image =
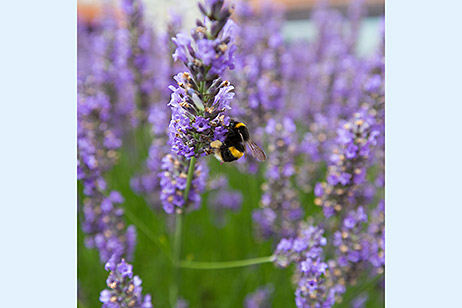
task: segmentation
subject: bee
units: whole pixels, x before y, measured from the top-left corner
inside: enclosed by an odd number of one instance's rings
[[[251,155],[260,161],[266,161],[266,156],[264,152],[250,137],[249,131],[244,123],[233,120],[231,119],[228,132],[223,143],[217,139],[210,144],[214,152],[216,158],[221,162],[231,162],[237,160],[247,153],[247,147],[248,145]]]

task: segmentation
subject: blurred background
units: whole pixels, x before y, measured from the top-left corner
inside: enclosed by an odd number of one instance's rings
[[[285,21],[283,29],[283,34],[287,40],[306,39],[312,39],[315,35],[315,30],[313,25],[309,18],[310,14],[321,1],[315,0],[275,0],[270,2],[281,4],[285,9]],[[146,13],[150,18],[150,22],[157,27],[162,27],[167,23],[169,16],[169,12],[173,10],[176,13],[182,16],[184,29],[189,29],[194,23],[195,19],[199,16],[199,12],[196,1],[190,0],[144,0],[146,7]],[[380,17],[384,15],[384,0],[365,0],[365,17],[362,22],[358,40],[358,52],[362,55],[369,53],[377,46],[379,39],[377,28],[379,27]],[[78,0],[78,16],[90,22],[102,14],[104,3],[117,7],[117,0]],[[332,8],[345,13],[351,0],[331,0],[326,2]],[[258,0],[252,0],[248,1],[253,7],[258,7],[262,1]]]

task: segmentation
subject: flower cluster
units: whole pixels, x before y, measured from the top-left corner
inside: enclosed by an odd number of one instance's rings
[[[379,201],[377,206],[370,215],[369,224],[366,237],[369,245],[369,261],[372,266],[376,269],[378,273],[383,273],[385,264],[385,232],[384,228],[385,226],[385,204],[384,200]]]
[[[347,212],[345,218],[343,219],[339,228],[333,235],[332,243],[335,248],[335,264],[338,270],[341,274],[337,280],[341,285],[355,285],[361,273],[368,272],[364,269],[369,269],[371,264],[375,271],[370,272],[373,274],[379,274],[383,272],[384,260],[383,250],[384,238],[380,235],[383,235],[383,223],[381,215],[374,217],[374,223],[372,223],[362,206],[354,210]],[[383,216],[383,202],[379,202],[378,207],[371,213],[376,214],[380,211]],[[369,221],[369,226],[366,225]]]
[[[128,260],[132,259],[137,236],[135,227],[131,225],[126,228],[123,218],[123,210],[118,205],[123,203],[123,197],[116,191],[111,191],[107,197],[100,193],[95,194],[85,198],[83,201],[83,208],[84,220],[82,223],[82,229],[87,235],[85,239],[85,245],[89,248],[98,248],[100,255],[100,262],[106,262],[112,255],[119,256],[125,256]]]
[[[326,217],[332,216],[335,212],[339,212],[342,208],[355,203],[355,201],[360,204],[363,196],[360,185],[364,183],[372,146],[376,144],[376,138],[379,133],[377,130],[373,130],[373,123],[374,119],[370,117],[364,112],[359,112],[354,114],[351,120],[346,122],[338,129],[337,146],[334,150],[330,158],[328,169],[327,182],[317,183],[315,187],[315,204],[322,206]]]
[[[306,259],[306,258],[315,259],[321,258],[323,250],[323,246],[327,245],[327,240],[324,236],[324,230],[311,224],[307,224],[303,221],[298,230],[298,234],[290,238],[284,238],[279,241],[274,254],[275,256],[275,264],[281,267],[286,267],[292,263],[300,263]]]
[[[152,308],[151,296],[148,294],[143,297],[142,293],[141,280],[137,275],[133,276],[133,267],[124,260],[116,256],[112,256],[105,265],[105,269],[110,272],[109,276],[106,281],[108,289],[101,291],[99,300],[103,303],[103,308]]]
[[[358,207],[357,211],[350,211],[345,218],[340,229],[335,232],[334,237],[333,244],[336,248],[336,254],[339,266],[345,267],[349,265],[349,263],[357,263],[367,258],[367,252],[361,244],[362,241],[361,236],[363,234],[363,226],[368,220],[367,215],[362,207]]]
[[[94,26],[94,29],[89,34],[85,36],[91,48],[86,57],[80,59],[78,64],[82,69],[78,70],[80,82],[85,85],[89,83],[100,88],[108,98],[111,104],[111,123],[113,128],[118,136],[122,136],[124,132],[126,124],[133,124],[135,121],[135,101],[136,89],[133,73],[129,66],[129,59],[131,51],[129,42],[130,34],[126,28],[120,27],[114,13],[112,9],[101,22],[100,27]],[[83,92],[80,88],[78,92]]]
[[[208,170],[205,165],[200,161],[196,164],[187,201],[184,198],[184,193],[187,183],[187,178],[189,167],[189,161],[183,157],[170,154],[167,154],[162,160],[161,172],[159,173],[161,190],[161,194],[160,196],[163,207],[166,213],[171,214],[175,212],[175,209],[182,210],[187,208],[192,210],[199,208],[201,201],[201,194],[204,190],[206,186],[206,181],[208,174]]]
[[[77,178],[83,182],[85,195],[91,195],[96,189],[105,189],[105,182],[102,175],[114,165],[118,157],[117,149],[121,147],[121,142],[110,127],[110,104],[109,99],[106,95],[94,88],[91,87],[86,91],[92,94],[78,96],[78,116],[77,137],[78,155]]]
[[[327,239],[323,236],[324,230],[318,227],[311,225],[302,224],[298,235],[292,238],[285,238],[281,240],[277,246],[275,253],[275,263],[279,266],[286,267],[291,263],[296,263],[296,270],[295,279],[297,284],[297,288],[295,294],[296,298],[295,300],[297,307],[301,308],[328,307],[333,307],[337,297],[345,291],[343,285],[334,284],[333,276],[334,268],[331,268],[324,260],[323,246],[327,245]]]
[[[291,181],[295,173],[294,160],[296,145],[295,134],[296,136],[296,128],[294,122],[289,118],[285,118],[281,121],[277,121],[270,119],[266,128],[266,133],[274,139],[269,146],[268,160],[267,169],[265,174],[267,181],[262,185],[263,193],[260,203],[260,208],[254,211],[253,218],[257,227],[257,233],[266,238],[273,236],[277,238],[291,236],[295,235],[297,222],[303,218],[303,212],[295,189]]]
[[[121,7],[124,18],[125,24],[120,30],[125,37],[125,44],[129,52],[126,58],[131,77],[136,88],[136,99],[137,103],[136,114],[137,119],[143,121],[147,119],[148,113],[153,99],[155,99],[153,91],[161,87],[157,87],[156,83],[161,82],[165,78],[157,78],[155,71],[163,71],[165,64],[163,61],[154,61],[156,53],[158,48],[153,28],[148,26],[144,16],[145,15],[143,3],[139,0],[121,0]]]
[[[228,130],[229,118],[224,115],[225,110],[230,108],[229,104],[234,95],[233,91],[234,87],[227,81],[222,81],[221,76],[226,68],[233,68],[233,54],[236,47],[234,44],[235,26],[234,22],[230,19],[231,9],[225,6],[222,0],[207,1],[207,8],[200,4],[199,6],[204,16],[204,22],[197,20],[197,25],[192,31],[192,38],[180,33],[173,40],[177,46],[173,55],[174,59],[182,61],[190,72],[179,73],[175,78],[178,87],[171,86],[172,93],[169,105],[172,110],[172,116],[169,128],[172,151],[177,154],[188,158],[193,156],[197,157],[207,155],[211,153],[210,143],[214,140],[223,141]]]

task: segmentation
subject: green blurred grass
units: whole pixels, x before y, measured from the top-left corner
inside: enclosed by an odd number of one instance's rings
[[[129,184],[130,178],[140,170],[148,152],[149,143],[146,131],[137,133],[132,140],[128,138],[124,144],[118,164],[108,173],[106,178],[110,189],[119,191],[125,198],[124,207],[127,213],[126,218],[127,224],[133,224],[137,227],[138,237],[133,264],[134,273],[143,280],[143,292],[152,294],[154,308],[169,307],[168,297],[172,274],[172,266],[164,250],[169,251],[170,241],[171,218],[164,213],[151,210],[142,197],[133,193]],[[218,174],[226,174],[231,188],[240,190],[244,197],[241,211],[237,213],[226,212],[227,225],[218,228],[214,222],[213,213],[206,207],[208,194],[204,194],[201,209],[184,216],[182,259],[201,261],[230,261],[271,255],[273,251],[272,241],[260,242],[253,237],[251,212],[257,207],[261,192],[260,187],[263,180],[262,174],[255,176],[241,173],[231,164],[221,165],[211,157],[206,157],[209,167],[211,176]],[[295,307],[294,298],[294,288],[291,283],[292,268],[280,269],[269,263],[242,268],[214,270],[181,269],[181,278],[180,295],[188,301],[191,308],[219,308],[242,307],[246,295],[261,286],[271,283],[275,286],[272,307]],[[99,301],[99,294],[106,286],[105,282],[108,274],[100,263],[97,249],[87,249],[84,245],[84,236],[79,223],[78,230],[78,308],[102,307]],[[367,307],[373,308],[384,307],[383,292],[375,289],[370,291]],[[301,199],[309,214],[316,210],[313,205],[313,194],[301,194]],[[83,195],[79,184],[79,196]],[[143,232],[142,228],[148,228],[147,232]],[[79,220],[83,217],[79,211]]]

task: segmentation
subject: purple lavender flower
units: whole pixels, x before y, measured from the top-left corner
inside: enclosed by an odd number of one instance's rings
[[[276,114],[280,114],[283,110],[284,105],[283,68],[286,61],[284,44],[282,36],[282,30],[284,10],[276,4],[266,1],[262,3],[258,10],[252,7],[244,1],[238,1],[236,5],[235,16],[239,23],[239,27],[236,32],[236,44],[238,48],[235,54],[235,69],[228,72],[228,76],[236,87],[236,99],[230,112],[234,117],[247,124],[254,140],[265,140],[264,128],[268,120]],[[249,155],[245,160],[237,161],[237,167],[243,172],[256,174],[262,165]]]
[[[292,263],[299,263],[303,261],[308,257],[314,259],[321,258],[323,249],[321,248],[327,244],[327,239],[323,236],[324,232],[321,228],[312,225],[308,225],[302,222],[298,229],[298,234],[291,238],[283,238],[278,244],[274,254],[275,256],[275,264],[281,267],[286,267]]]
[[[138,194],[143,195],[150,206],[156,209],[161,209],[160,196],[161,188],[160,183],[160,179],[158,175],[161,171],[162,159],[166,154],[170,152],[170,146],[168,143],[168,135],[166,127],[167,127],[169,119],[165,105],[156,105],[151,110],[148,120],[151,125],[151,133],[153,138],[148,152],[148,156],[145,162],[145,168],[143,172],[131,179],[130,184],[133,190]]]
[[[270,302],[273,291],[274,293],[274,289],[273,285],[269,285],[267,286],[261,287],[246,296],[244,302],[244,307],[247,308],[267,308],[271,307],[271,302]]]
[[[351,120],[343,123],[337,131],[337,144],[330,158],[328,169],[327,181],[317,185],[319,193],[322,189],[323,194],[315,199],[315,204],[322,206],[326,217],[332,216],[335,212],[339,212],[344,207],[349,207],[349,204],[362,203],[364,195],[361,190],[361,186],[365,181],[366,172],[370,158],[371,150],[376,143],[376,139],[379,132],[374,129],[374,119],[364,111],[355,114]]]
[[[212,205],[219,208],[228,209],[236,212],[240,210],[241,208],[242,203],[243,199],[242,194],[238,191],[233,191],[227,190],[221,189],[223,190],[219,190],[210,203]]]
[[[342,267],[347,267],[354,263],[358,263],[368,257],[368,253],[362,244],[362,238],[364,225],[368,220],[367,216],[362,207],[358,207],[357,211],[351,211],[347,213],[339,230],[335,232],[333,239],[333,244],[337,249],[336,253],[338,264]]]
[[[152,101],[158,99],[156,91],[164,86],[168,86],[164,82],[166,76],[161,75],[157,76],[156,72],[165,73],[166,59],[158,55],[160,49],[153,28],[148,26],[144,16],[145,15],[143,3],[139,0],[121,0],[121,8],[126,21],[124,29],[128,35],[128,41],[126,42],[129,47],[128,62],[128,66],[131,71],[136,89],[137,111],[136,117],[143,122],[147,119]]]
[[[78,94],[78,120],[77,135],[78,157],[78,179],[82,181],[85,194],[90,195],[94,190],[103,188],[106,184],[102,178],[102,174],[111,168],[115,163],[118,157],[116,150],[121,146],[121,142],[110,128],[110,103],[108,97],[100,92],[98,92],[93,95]]]
[[[141,280],[137,275],[133,276],[132,266],[123,259],[121,259],[115,255],[109,259],[105,265],[105,269],[110,272],[108,279],[106,281],[108,288],[100,292],[100,301],[103,303],[102,308],[152,308],[151,297],[149,294],[143,296],[142,293]]]
[[[327,262],[324,262],[324,253],[323,248],[327,243],[327,239],[323,236],[324,230],[316,226],[301,223],[297,236],[287,239],[282,239],[279,243],[274,254],[276,265],[286,267],[292,263],[296,263],[296,272],[294,276],[297,286],[295,294],[295,302],[297,307],[302,308],[327,307],[332,307],[335,303],[336,299],[345,291],[344,287],[333,280],[334,276],[334,268],[330,268]]]
[[[299,276],[295,293],[295,300],[296,306],[300,308],[331,307],[335,304],[337,298],[344,293],[344,288],[339,285],[330,286],[332,283],[327,273],[328,265],[319,259],[308,258],[297,265],[298,274]]]
[[[176,209],[181,210],[187,209],[192,210],[199,208],[201,201],[201,194],[204,190],[206,186],[206,180],[208,175],[208,171],[205,165],[201,162],[197,162],[194,173],[190,190],[187,201],[185,201],[183,196],[186,186],[187,176],[190,162],[183,157],[171,154],[167,154],[162,160],[161,172],[159,173],[161,190],[161,202],[166,213],[170,214],[174,213]]]
[[[97,248],[99,252],[101,262],[105,262],[113,255],[120,257],[124,256],[129,260],[133,259],[133,254],[136,241],[136,232],[135,227],[131,225],[126,228],[123,218],[123,209],[117,205],[123,203],[123,197],[116,191],[111,191],[107,197],[98,191],[83,200],[83,208],[84,220],[82,223],[82,230],[86,233],[85,244],[87,248]]]
[[[169,105],[172,110],[172,116],[169,128],[172,151],[177,154],[188,158],[193,156],[198,157],[213,153],[209,143],[215,140],[223,141],[228,128],[229,118],[223,113],[230,108],[229,103],[234,95],[232,86],[226,81],[222,81],[221,77],[226,68],[233,68],[233,54],[236,47],[234,43],[235,25],[229,18],[232,10],[224,6],[224,1],[219,0],[212,2],[207,2],[207,7],[198,4],[204,17],[204,22],[197,20],[197,26],[193,29],[190,37],[180,33],[173,40],[177,47],[173,55],[173,59],[182,61],[190,72],[179,73],[175,78],[178,87],[170,86],[172,93]]]
[[[84,220],[82,224],[83,231],[87,234],[85,239],[86,247],[99,249],[101,263],[107,261],[113,254],[131,259],[136,241],[136,232],[133,226],[126,227],[122,216],[124,211],[117,205],[122,203],[123,199],[119,192],[114,191],[107,193],[106,183],[103,176],[115,163],[118,156],[117,149],[121,146],[121,142],[110,128],[110,105],[109,98],[100,92],[89,95],[95,89],[85,88],[79,93],[78,100],[78,178],[83,184],[85,197],[83,201],[83,210]]]
[[[377,206],[370,215],[370,221],[367,232],[366,238],[363,242],[363,245],[368,245],[369,251],[368,250],[370,264],[374,267],[379,274],[384,272],[385,260],[385,232],[384,228],[385,224],[385,203],[382,199],[381,201],[379,201]]]
[[[260,203],[260,209],[255,210],[253,214],[253,218],[256,224],[258,234],[265,238],[275,235],[277,239],[295,235],[296,231],[297,222],[303,218],[303,211],[297,197],[297,193],[292,183],[292,178],[295,173],[294,159],[296,146],[296,142],[294,137],[296,129],[294,122],[289,118],[285,118],[278,122],[272,119],[269,120],[266,129],[266,133],[273,138],[273,142],[269,146],[268,161],[266,173],[267,182],[262,185],[263,193]]]

